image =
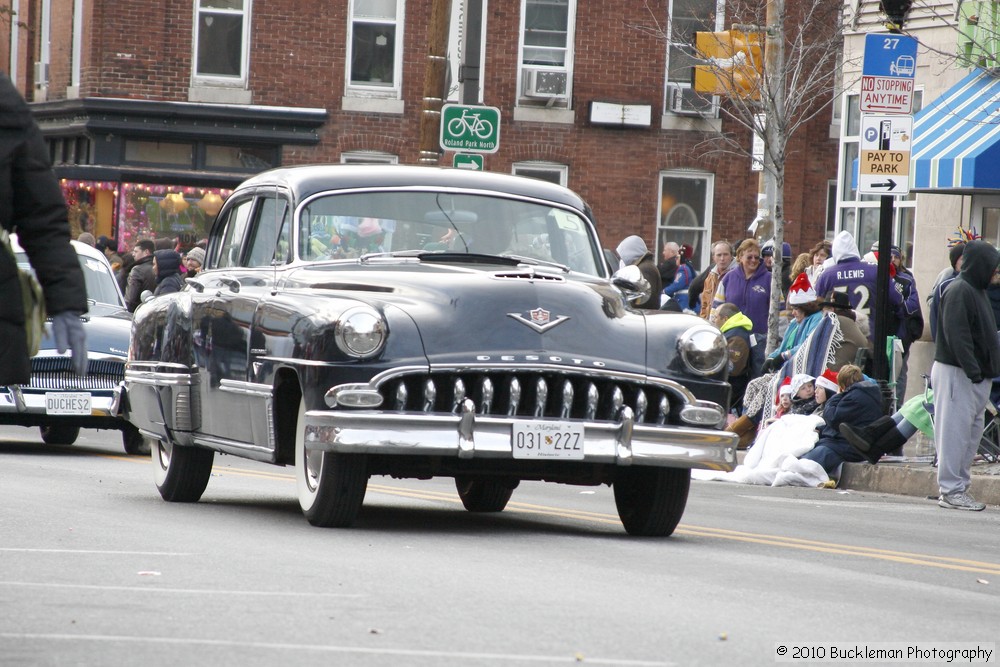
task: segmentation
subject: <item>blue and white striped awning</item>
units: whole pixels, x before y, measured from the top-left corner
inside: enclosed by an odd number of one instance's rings
[[[911,166],[913,177],[911,190],[960,193],[981,190],[1000,190],[1000,79],[982,70],[977,69],[924,108],[915,116]]]

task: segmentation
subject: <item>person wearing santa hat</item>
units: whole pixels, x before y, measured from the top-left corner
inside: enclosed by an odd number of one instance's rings
[[[839,387],[837,381],[837,373],[828,368],[822,374],[815,379],[815,393],[817,402],[822,406],[833,396],[839,392]]]
[[[791,310],[793,317],[778,348],[770,354],[763,367],[763,372],[777,370],[787,359],[791,358],[819,323],[823,316],[816,294],[805,273],[800,273],[792,284],[787,297],[787,303]]]

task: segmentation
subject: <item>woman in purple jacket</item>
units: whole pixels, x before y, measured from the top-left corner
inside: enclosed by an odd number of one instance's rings
[[[752,335],[753,346],[751,354],[752,376],[756,377],[760,374],[765,352],[767,333],[767,322],[770,303],[771,275],[761,260],[761,248],[757,240],[750,238],[740,243],[736,258],[739,268],[727,272],[721,280],[713,301],[713,308],[727,302],[735,304],[741,312],[753,322]]]

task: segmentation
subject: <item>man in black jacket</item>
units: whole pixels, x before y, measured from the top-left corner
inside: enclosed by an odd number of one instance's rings
[[[43,289],[48,316],[52,318],[52,333],[59,353],[71,349],[74,372],[84,376],[87,371],[87,347],[81,317],[87,310],[87,298],[84,278],[76,254],[71,245],[66,205],[49,160],[46,145],[25,101],[6,74],[0,73],[0,222],[7,231],[16,232]],[[0,294],[8,295],[0,301],[0,385],[28,383],[30,377],[30,364],[24,327],[25,318],[16,266],[8,253],[0,253]]]
[[[129,271],[125,296],[126,306],[130,312],[134,312],[141,303],[142,293],[147,290],[151,292],[156,289],[156,278],[153,268],[153,254],[155,250],[155,243],[149,239],[140,239],[133,248],[132,252],[135,262]]]
[[[940,296],[940,310],[934,360],[931,371],[931,383],[934,390],[935,438],[938,460],[939,505],[944,508],[980,511],[986,507],[967,492],[971,481],[971,463],[978,449],[984,424],[984,407],[989,397],[992,378],[1000,375],[1000,349],[993,312],[985,291],[996,278],[1000,253],[987,242],[975,240],[966,244],[959,275]]]

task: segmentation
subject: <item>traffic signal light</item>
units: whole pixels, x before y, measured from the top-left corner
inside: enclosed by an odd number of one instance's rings
[[[759,99],[763,66],[763,34],[758,32],[749,33],[737,30],[719,32],[695,32],[695,48],[699,58],[707,63],[694,66],[692,87],[696,92],[748,99]]]

